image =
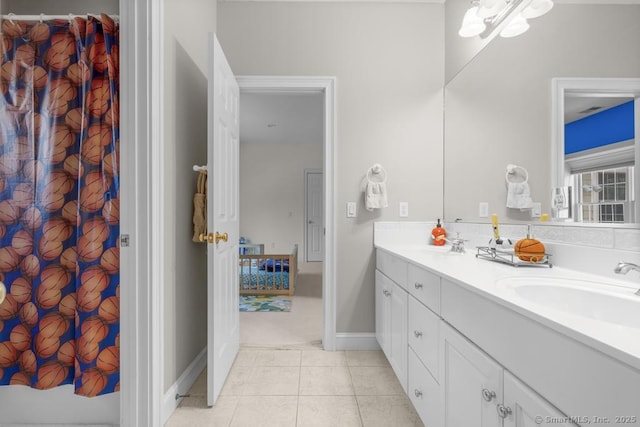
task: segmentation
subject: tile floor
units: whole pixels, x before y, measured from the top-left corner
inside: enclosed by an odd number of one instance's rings
[[[386,427],[423,426],[410,401],[404,393],[384,355],[379,351],[351,351],[327,352],[315,348],[298,350],[253,349],[243,348],[239,353],[217,403],[213,408],[206,407],[206,369],[190,390],[190,396],[185,398],[167,422],[166,427],[189,426],[229,426],[236,427],[275,426],[279,427],[296,426],[334,426],[339,427],[362,426],[382,426]]]

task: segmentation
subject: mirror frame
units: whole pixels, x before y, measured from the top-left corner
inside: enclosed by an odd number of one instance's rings
[[[635,114],[634,118],[635,126],[635,165],[640,165],[640,78],[552,78],[552,112],[551,167],[551,181],[555,187],[562,187],[566,185],[566,179],[564,155],[565,148],[564,139],[564,101],[566,92],[605,95],[625,96],[634,98]],[[637,167],[634,179],[635,216],[634,223],[621,224],[626,226],[640,223],[640,171]],[[570,221],[577,224],[587,224],[574,221]],[[613,225],[597,223],[599,225]]]

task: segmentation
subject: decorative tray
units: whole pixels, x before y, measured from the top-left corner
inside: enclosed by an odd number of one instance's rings
[[[544,254],[543,259],[537,262],[520,260],[513,251],[507,251],[485,246],[478,246],[476,257],[485,259],[496,262],[502,263],[516,267],[522,266],[533,267],[552,267],[550,260],[551,254]]]

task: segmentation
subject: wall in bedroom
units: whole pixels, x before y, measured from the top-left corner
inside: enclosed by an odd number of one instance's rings
[[[252,243],[264,243],[266,253],[289,254],[294,243],[299,245],[299,260],[304,261],[305,178],[304,169],[322,169],[322,143],[290,143],[278,144],[240,143],[240,235],[250,239]]]
[[[370,333],[374,331],[374,279],[373,222],[377,220],[400,220],[398,202],[409,202],[409,220],[435,219],[442,215],[443,153],[444,5],[420,3],[328,2],[219,2],[217,32],[235,75],[294,75],[335,76],[337,80],[336,194],[335,199],[337,262],[336,269],[337,333]],[[373,163],[381,163],[388,173],[389,208],[372,213],[365,211],[360,185],[367,170]],[[345,218],[345,206],[348,201],[358,201],[358,218]]]

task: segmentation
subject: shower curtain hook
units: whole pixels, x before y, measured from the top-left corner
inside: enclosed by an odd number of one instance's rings
[[[74,18],[74,15],[71,13],[70,12],[68,16],[69,18],[69,23],[73,23],[72,22]]]
[[[9,13],[8,16],[8,18],[11,24],[15,24],[12,18],[12,17],[17,16],[13,13]]]
[[[40,16],[40,23],[43,23],[44,21],[44,13],[41,13]]]

